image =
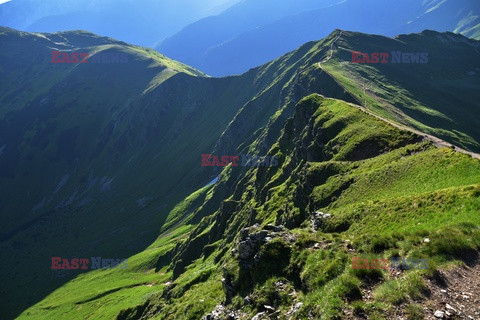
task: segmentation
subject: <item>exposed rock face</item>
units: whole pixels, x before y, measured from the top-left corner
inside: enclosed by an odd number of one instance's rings
[[[227,309],[224,305],[220,304],[215,307],[215,308],[212,312],[204,316],[201,320],[236,320],[240,319],[238,314],[234,311],[231,311]]]
[[[225,310],[225,307],[222,305],[217,305],[214,310],[210,313],[201,318],[203,319],[201,320],[218,320],[222,319],[220,317],[224,314]]]
[[[268,231],[263,231],[251,234],[239,242],[238,252],[240,260],[245,260],[254,257],[258,250],[261,244],[265,242],[268,235]]]
[[[253,320],[260,320],[265,319],[264,314],[265,316],[265,312],[259,312],[261,313],[257,313],[252,319]]]
[[[271,224],[269,224],[265,226],[264,229],[265,230],[276,232],[280,232],[285,231],[285,228],[282,226],[278,226]]]
[[[233,282],[232,278],[230,274],[229,275],[227,271],[224,267],[223,272],[222,285],[224,293],[225,293],[226,299],[225,303],[230,305],[232,299],[235,294],[235,286]]]
[[[437,310],[434,314],[435,317],[438,318],[444,318],[444,312],[443,312],[439,310]]]
[[[319,212],[321,211],[316,211],[311,219],[311,225],[312,229],[317,230],[321,228],[326,219],[330,219],[331,218],[331,214],[327,213]]]
[[[257,224],[255,225],[241,230],[241,237],[238,246],[238,256],[240,260],[248,260],[252,258],[258,259],[259,258],[257,254],[261,246],[266,243],[276,238],[280,237],[284,238],[288,242],[295,242],[295,237],[291,234],[282,226],[277,226],[270,224],[264,227],[263,230],[259,230],[260,226]]]
[[[291,306],[290,310],[285,314],[286,318],[289,319],[295,315],[300,310],[303,305],[302,301],[297,303]]]
[[[251,268],[254,262],[261,259],[259,252],[262,246],[266,243],[271,241],[275,238],[281,237],[288,242],[293,242],[297,239],[282,226],[268,225],[261,229],[260,230],[260,225],[257,224],[250,227],[242,229],[240,233],[240,239],[238,244],[238,248],[233,250],[233,254],[238,254],[238,257],[243,266],[247,268]],[[234,281],[233,277],[228,272],[226,268],[223,269],[222,287],[226,297],[224,304],[227,305],[231,304],[232,299],[235,295],[238,288]],[[203,318],[206,320],[218,319],[215,318],[221,307],[217,305],[217,308]],[[224,317],[220,319],[231,319]]]

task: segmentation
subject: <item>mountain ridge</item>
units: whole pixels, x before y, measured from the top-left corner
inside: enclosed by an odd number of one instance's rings
[[[414,0],[395,4],[371,0],[361,2],[351,0],[334,2],[329,7],[311,6],[309,10],[292,10],[292,12],[267,23],[258,22],[252,25],[240,23],[226,17],[235,9],[240,16],[245,9],[238,5],[218,16],[205,18],[186,27],[178,33],[163,41],[156,49],[165,54],[195,67],[211,75],[220,76],[242,73],[255,66],[260,65],[296,48],[306,42],[324,38],[336,28],[347,30],[354,30],[370,34],[379,34],[391,37],[395,35],[421,31],[427,29],[462,32],[469,36],[478,36],[474,29],[480,24],[478,8],[473,0],[457,1],[433,1],[421,3]],[[259,4],[256,12],[270,12]],[[222,29],[222,34],[212,31],[215,29]],[[453,17],[450,12],[456,12],[457,16]],[[467,25],[473,28],[468,32]],[[227,37],[222,35],[230,31]],[[374,25],[369,22],[377,21]],[[235,60],[235,64],[228,63]]]
[[[79,318],[87,313],[109,318],[174,317],[201,318],[229,297],[251,317],[263,309],[260,301],[249,307],[242,304],[245,292],[276,307],[289,308],[256,287],[264,282],[270,291],[276,283],[269,276],[282,278],[283,287],[301,291],[298,282],[312,289],[306,292],[305,308],[310,307],[326,282],[342,292],[344,280],[355,295],[361,276],[347,269],[348,253],[341,249],[353,229],[368,238],[364,225],[382,233],[383,244],[355,241],[355,248],[373,254],[370,246],[386,249],[385,255],[394,254],[393,236],[380,230],[371,217],[377,215],[388,230],[403,225],[400,249],[409,254],[422,254],[433,249],[431,256],[439,264],[452,260],[437,234],[441,228],[452,227],[452,242],[463,248],[477,248],[475,209],[478,205],[478,162],[449,148],[437,148],[422,135],[403,130],[373,117],[371,113],[390,121],[400,122],[375,88],[387,84],[392,92],[408,92],[412,66],[390,70],[390,66],[351,65],[351,50],[390,49],[401,40],[337,30],[321,41],[306,43],[296,50],[239,76],[212,78],[146,49],[132,46],[127,64],[51,66],[50,48],[43,48],[43,59],[31,60],[17,54],[26,50],[2,52],[2,71],[16,60],[27,67],[10,82],[25,82],[28,95],[13,101],[8,110],[0,110],[0,137],[18,137],[17,153],[12,153],[12,140],[1,141],[0,162],[5,169],[6,159],[15,159],[16,170],[3,170],[14,177],[0,176],[3,195],[11,207],[25,206],[27,212],[45,198],[42,210],[48,211],[50,197],[58,209],[45,217],[39,212],[29,212],[31,224],[0,244],[3,260],[14,261],[29,283],[22,285],[8,264],[1,267],[6,278],[1,307],[9,310],[14,299],[18,308],[9,315],[24,318],[60,317],[69,310],[77,309]],[[58,274],[47,265],[39,272],[25,269],[19,251],[40,261],[51,255],[70,257],[128,255],[130,269]],[[460,53],[471,58],[454,61],[445,71],[454,85],[460,79],[474,97],[476,78],[450,69],[469,70],[478,53],[469,46],[445,40],[440,32],[401,37],[402,48]],[[255,234],[268,224],[283,225],[283,231],[273,231],[276,241],[260,250],[280,267],[270,274],[268,259],[258,261],[259,274],[243,266],[231,250],[237,250],[242,228],[252,228],[246,234]],[[227,154],[279,155],[279,167],[200,167],[200,153]],[[335,243],[335,249],[325,251],[339,267],[326,280],[316,279],[304,258],[311,254],[308,244],[328,241]],[[447,108],[451,100],[438,96],[432,104],[420,90],[414,95],[403,94],[398,110],[413,105],[421,110]],[[62,75],[46,93],[30,76],[38,74],[38,67],[48,77],[61,68]],[[346,80],[349,71],[357,73],[372,84],[367,98],[369,114],[355,108],[366,100],[360,82]],[[313,211],[330,211],[335,218],[312,233],[308,226]],[[329,296],[324,305],[312,308],[316,314],[337,314],[346,304]],[[44,165],[42,175],[30,167],[31,160],[39,157],[50,160],[55,167]],[[23,197],[25,173],[38,175],[38,180],[30,179],[29,191],[38,201]],[[427,236],[432,237],[434,247],[410,245]],[[176,74],[156,77],[169,68],[162,61],[178,67]],[[11,231],[21,222],[14,214],[7,216]],[[433,219],[435,209],[445,213],[423,230],[427,219]],[[14,93],[2,84],[1,100]],[[422,228],[402,220],[404,215],[421,223]],[[415,70],[421,77],[433,70],[426,68]],[[431,129],[448,131],[443,121]],[[456,118],[457,123],[468,123],[472,119]],[[278,255],[283,249],[293,254],[286,257]],[[46,237],[41,234],[59,234],[64,238]],[[466,207],[455,216],[454,207]],[[447,208],[442,208],[440,199],[446,199]],[[420,125],[424,118],[412,116]],[[232,284],[237,290],[223,291]],[[479,132],[464,130],[468,136]],[[1,212],[14,212],[4,206]],[[431,68],[440,65],[433,59]],[[60,230],[75,230],[72,235]],[[392,211],[382,212],[382,205]],[[221,283],[221,275],[229,282]]]

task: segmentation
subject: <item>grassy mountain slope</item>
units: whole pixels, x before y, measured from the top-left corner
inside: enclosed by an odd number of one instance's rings
[[[394,304],[413,301],[423,295],[425,286],[421,276],[432,274],[437,267],[456,259],[468,259],[479,247],[479,161],[445,148],[440,149],[410,133],[400,131],[340,101],[311,95],[300,102],[292,119],[287,122],[277,142],[268,153],[280,155],[282,165],[278,168],[256,167],[244,174],[238,174],[233,167],[225,169],[211,196],[192,215],[205,215],[184,243],[177,246],[173,253],[174,280],[166,290],[136,308],[122,312],[120,319],[197,319],[227,300],[232,300],[223,316],[232,312],[240,319],[249,319],[268,305],[280,311],[281,318],[298,302],[304,303],[292,319],[319,318],[335,318],[351,308],[370,316],[389,319],[388,315]],[[396,278],[387,272],[370,271],[362,272],[350,269],[350,258],[354,256],[388,258],[396,255],[429,259],[429,268],[426,272],[410,271]],[[263,229],[273,230],[269,223],[286,226],[285,233],[270,233],[271,240],[260,245],[254,258],[240,259],[239,241]],[[317,232],[310,230],[309,221],[315,209],[331,213],[333,218],[324,221]],[[368,303],[362,300],[362,289],[375,278],[374,299]],[[226,188],[232,190],[226,200],[218,201],[215,207],[211,202],[216,192],[224,194]],[[196,259],[184,271],[175,273],[185,258]],[[218,208],[213,214],[205,210],[205,206]],[[259,226],[244,230],[257,222]]]
[[[143,113],[154,105],[145,102],[148,98],[144,91],[158,88],[165,80],[188,74],[192,76],[203,75],[196,70],[166,58],[153,51],[83,32],[70,32],[54,34],[31,34],[3,28],[1,37],[2,47],[2,75],[0,137],[2,147],[0,176],[2,224],[1,229],[1,256],[12,263],[3,264],[2,269],[8,276],[2,289],[2,313],[9,317],[9,310],[18,312],[60,284],[70,279],[73,275],[49,276],[49,267],[43,263],[41,268],[31,270],[28,261],[46,261],[46,257],[54,255],[129,255],[142,249],[154,238],[158,228],[151,228],[152,221],[161,221],[156,211],[169,202],[157,199],[168,195],[169,189],[158,195],[139,192],[143,186],[155,185],[151,178],[150,169],[158,173],[166,170],[167,163],[145,158],[151,152],[169,152],[168,145],[158,140],[160,133],[174,135],[180,125],[187,125],[176,111],[164,103],[161,117],[170,116],[168,126],[152,118],[148,124]],[[98,64],[51,64],[51,50],[88,52],[93,55],[105,52],[124,53],[128,58],[127,63]],[[178,180],[178,172],[169,170],[172,174],[166,180]],[[185,101],[184,108],[190,107],[190,101]],[[156,146],[147,142],[157,140]]]
[[[458,146],[475,151],[480,151],[480,123],[476,115],[480,107],[480,68],[478,63],[480,42],[452,33],[440,33],[425,31],[419,34],[402,35],[395,38],[372,37],[355,33],[343,32],[334,44],[332,59],[319,66],[336,78],[339,83],[355,96],[358,102],[377,114],[418,129],[423,132],[432,134]],[[349,63],[352,59],[351,50],[370,53],[399,51],[404,52],[428,52],[428,64],[363,64]]]
[[[195,70],[152,51],[81,31],[52,34],[31,34],[3,28],[0,40],[8,50],[2,51],[2,87],[0,98],[4,103],[0,109],[0,200],[3,223],[0,232],[1,257],[10,257],[2,269],[8,276],[2,292],[2,306],[8,316],[34,303],[77,274],[73,273],[51,274],[49,258],[53,256],[93,256],[126,257],[141,251],[153,241],[168,213],[179,201],[214,178],[219,173],[200,167],[200,154],[211,152],[233,119],[262,102],[254,121],[241,122],[237,128],[255,131],[264,126],[275,112],[285,104],[294,105],[301,96],[317,91],[317,87],[326,87],[335,97],[353,101],[330,76],[320,77],[306,86],[288,86],[304,76],[291,66],[287,57],[278,60],[275,65],[254,70],[242,76],[219,79],[210,78]],[[88,52],[92,55],[107,52],[127,54],[127,63],[50,64],[52,50]],[[41,269],[31,270],[27,260],[44,261]],[[229,152],[234,152],[240,141],[236,140]]]
[[[238,310],[244,305],[240,296],[253,295],[258,301],[241,311],[251,315],[269,304],[287,309],[292,303],[291,298],[270,296],[278,279],[287,290],[296,288],[293,297],[310,309],[324,291],[332,295],[322,306],[314,307],[316,314],[333,315],[352,305],[335,296],[350,288],[356,296],[362,276],[348,271],[348,254],[352,248],[363,253],[415,255],[429,256],[435,266],[453,258],[452,253],[477,246],[476,229],[478,206],[478,161],[448,149],[438,149],[418,135],[398,129],[339,100],[321,98],[313,92],[352,103],[362,100],[360,82],[345,77],[345,60],[339,59],[361,40],[370,44],[365,50],[375,50],[399,41],[376,36],[337,32],[318,42],[311,42],[290,53],[242,75],[218,79],[205,77],[195,70],[141,48],[101,41],[92,45],[76,31],[72,35],[88,42],[79,49],[96,51],[106,44],[129,53],[129,63],[121,65],[64,65],[66,70],[23,60],[26,69],[43,68],[46,77],[57,76],[59,81],[29,79],[25,70],[13,80],[26,83],[28,95],[18,99],[9,86],[1,99],[13,102],[0,110],[0,129],[2,133],[0,164],[11,167],[1,175],[2,197],[2,215],[7,223],[2,229],[1,255],[10,259],[1,268],[7,279],[2,290],[2,306],[12,316],[31,305],[20,318],[74,317],[72,310],[81,318],[136,318],[143,317],[199,319],[226,298],[220,281],[223,276],[235,289],[227,294]],[[255,225],[251,233],[269,223],[281,224],[289,229],[275,232],[273,244],[262,249],[268,258],[262,261],[240,261],[230,250],[237,249],[240,228]],[[50,256],[72,257],[130,257],[128,270],[96,271],[78,275],[74,273],[50,271]],[[279,155],[280,167],[237,168],[200,167],[201,153]],[[452,35],[430,32],[423,34],[427,43],[403,41],[401,49],[452,51],[464,55],[474,54],[470,40],[444,41]],[[412,75],[399,69],[374,79],[374,68],[358,67],[375,86],[387,85],[386,90],[413,90],[406,81]],[[415,99],[404,93],[404,108],[428,102],[428,115],[448,108],[453,98],[433,97],[418,89]],[[16,38],[8,46],[14,51],[1,67],[6,70],[20,53],[38,41],[21,37],[41,36],[49,38],[55,36],[17,33],[10,30]],[[451,91],[475,97],[476,78],[460,77],[464,86],[453,86],[456,78],[447,67],[445,80]],[[308,227],[312,212],[326,209],[334,216],[316,232],[310,232]],[[392,109],[372,98],[367,107],[383,116],[392,118]],[[451,225],[453,249],[448,247],[436,233]],[[316,275],[326,254],[335,258],[325,274]],[[49,56],[51,47],[66,44],[63,37],[38,49]],[[451,130],[451,123],[439,121],[430,127],[442,133]],[[465,120],[464,136],[477,134],[474,130],[467,131],[470,119],[454,118],[460,123]],[[314,244],[333,246],[316,257]],[[31,270],[27,261],[42,261],[42,270]],[[469,71],[470,59],[450,66]],[[382,234],[379,245],[368,242],[371,234]],[[422,236],[430,236],[433,248],[420,244]],[[428,77],[431,70],[416,68],[419,77]],[[426,121],[421,112],[411,115],[419,124]],[[388,309],[392,301],[378,300],[378,306]],[[220,180],[213,185],[201,188],[218,175]],[[35,169],[29,163],[45,158]],[[346,245],[348,239],[355,247],[339,250]],[[349,49],[339,50],[338,43]]]
[[[145,301],[118,314],[120,319],[199,319],[225,300],[227,292],[231,301],[224,314],[234,311],[240,319],[249,319],[270,304],[284,316],[295,303],[303,303],[292,319],[302,319],[309,316],[332,319],[352,309],[385,319],[396,303],[405,302],[409,303],[423,295],[423,276],[432,274],[437,267],[456,259],[468,261],[467,255],[480,247],[479,215],[480,201],[480,162],[446,148],[438,148],[414,134],[397,129],[341,101],[313,95],[304,99],[296,106],[294,115],[285,125],[268,154],[280,156],[280,167],[257,167],[241,173],[234,167],[225,168],[218,183],[200,190],[176,209],[189,217],[185,225],[161,236],[144,252],[134,257],[135,267],[128,271],[128,282],[120,272],[107,277],[101,291],[71,291],[77,287],[92,287],[93,281],[106,271],[92,272],[76,279],[22,314],[21,318],[50,318],[56,315],[70,315],[71,310],[96,318],[109,318],[131,297]],[[429,269],[425,271],[406,271],[396,278],[387,272],[351,270],[350,263],[351,256],[389,258],[396,255],[428,259]],[[256,257],[239,259],[239,240],[245,240],[245,235],[273,229],[269,224],[286,226],[279,232],[269,231],[272,239],[259,245]],[[312,230],[309,222],[316,209],[330,213],[333,218],[322,221],[317,231]],[[362,300],[364,287],[370,284],[370,279],[375,279],[373,299],[369,301]],[[224,290],[223,282],[233,287],[232,291]],[[128,284],[116,282],[119,276]]]

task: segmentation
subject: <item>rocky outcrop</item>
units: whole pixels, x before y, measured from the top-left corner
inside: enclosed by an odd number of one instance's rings
[[[235,285],[233,281],[232,276],[227,272],[226,268],[223,268],[223,277],[221,281],[222,283],[223,290],[225,294],[226,298],[225,304],[230,304],[234,295],[235,295]]]
[[[229,311],[224,305],[220,304],[218,305],[217,305],[213,311],[203,317],[202,316],[202,320],[235,320],[239,319],[239,317],[236,312],[232,311]]]
[[[257,261],[261,258],[258,253],[262,245],[275,239],[280,237],[287,242],[293,242],[297,239],[295,236],[288,232],[288,230],[282,226],[278,226],[270,224],[261,229],[257,223],[256,225],[242,229],[238,247],[239,248],[233,251],[238,254],[239,260],[245,262],[252,259]]]
[[[320,211],[316,211],[310,221],[312,229],[317,230],[319,230],[327,219],[329,219],[332,217],[331,214],[327,213],[324,213]]]

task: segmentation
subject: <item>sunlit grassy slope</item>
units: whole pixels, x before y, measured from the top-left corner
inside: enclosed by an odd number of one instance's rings
[[[0,210],[3,216],[0,231],[0,257],[7,262],[0,267],[5,277],[1,293],[0,308],[7,317],[12,317],[39,301],[73,277],[73,273],[50,274],[50,256],[77,257],[103,256],[108,258],[129,256],[142,251],[155,239],[170,210],[181,200],[213,179],[220,172],[200,166],[200,154],[207,153],[218,147],[231,154],[244,139],[256,137],[249,132],[259,132],[278,109],[290,110],[303,95],[318,91],[349,100],[342,90],[329,76],[312,77],[318,73],[311,66],[303,64],[304,49],[240,76],[218,79],[207,77],[198,71],[160,55],[153,51],[81,31],[52,34],[33,34],[2,28],[0,42],[5,49],[1,53],[0,67],[6,76],[1,78],[0,104]],[[51,50],[70,52],[90,52],[93,56],[106,52],[127,54],[127,63],[51,64]],[[163,229],[176,225],[183,215],[169,219]],[[42,261],[40,268],[31,269],[28,261]],[[236,134],[228,134],[230,128],[237,130]]]
[[[478,246],[479,162],[445,147],[439,149],[416,134],[399,130],[342,101],[357,102],[379,115],[433,134],[465,148],[477,150],[478,134],[478,42],[450,33],[429,32],[392,38],[337,31],[322,41],[307,43],[297,50],[239,76],[215,79],[151,51],[80,31],[48,35],[23,33],[3,28],[0,40],[10,50],[2,51],[1,69],[10,76],[1,83],[0,99],[7,103],[0,107],[0,201],[2,216],[0,251],[4,278],[0,307],[10,318],[22,313],[22,318],[76,317],[98,319],[127,318],[198,319],[225,299],[220,279],[227,275],[236,285],[232,308],[242,310],[246,319],[270,304],[285,311],[296,301],[304,302],[303,311],[332,318],[352,306],[364,278],[348,269],[350,249],[360,254],[419,256],[431,258],[433,266],[460,258]],[[254,270],[245,270],[231,250],[237,246],[240,229],[257,223],[283,225],[298,237],[296,242],[285,244],[281,238],[261,249],[269,259],[259,261]],[[88,272],[69,282],[77,274],[50,270],[50,256],[123,258],[131,255],[131,269]],[[431,57],[428,65],[352,65],[350,51],[387,51],[396,49],[409,52],[428,51]],[[51,49],[67,50],[120,51],[128,54],[129,64],[50,65]],[[243,167],[215,168],[199,166],[202,153],[278,155],[280,167]],[[316,209],[332,212],[332,218],[316,233],[309,230],[309,220]],[[387,299],[387,289],[396,288],[396,282],[379,290],[377,304],[359,307],[387,312],[394,302]],[[402,287],[422,288],[420,278],[413,273],[402,280]],[[272,296],[278,279],[286,284],[280,297]],[[246,306],[242,301],[247,294],[255,297],[256,303]],[[220,173],[219,181],[213,186],[203,187]],[[315,242],[329,249],[316,252]],[[31,269],[30,261],[38,261],[41,267]],[[431,237],[431,243],[422,242],[424,237]]]
[[[171,212],[172,218],[181,216],[190,221],[200,221],[168,231],[144,252],[132,258],[132,268],[125,271],[110,271],[100,287],[93,280],[108,272],[92,272],[77,278],[22,314],[21,318],[50,318],[54,315],[86,316],[97,319],[108,319],[120,312],[120,319],[199,319],[225,299],[220,280],[228,274],[237,286],[231,307],[239,310],[243,319],[249,319],[267,304],[285,314],[295,302],[304,302],[294,319],[305,319],[308,314],[332,320],[349,309],[359,308],[370,316],[388,319],[388,312],[398,302],[408,302],[423,295],[422,275],[431,274],[439,265],[466,258],[467,253],[480,248],[480,161],[446,148],[437,148],[414,134],[397,129],[341,101],[314,95],[305,98],[296,106],[293,117],[288,120],[268,153],[281,158],[279,167],[261,167],[239,172],[240,168],[229,167],[224,170],[218,183],[202,190],[188,198]],[[236,248],[240,229],[259,222],[259,229],[269,223],[287,226],[296,239],[293,243],[277,238],[260,249],[264,258],[254,261],[254,269],[246,269],[231,250]],[[429,269],[407,271],[395,280],[389,272],[352,270],[349,263],[352,256],[389,258],[396,255],[429,259]],[[309,218],[316,209],[333,214],[315,233],[310,227]],[[380,279],[369,302],[362,301],[361,287],[370,281],[368,277]],[[254,303],[246,304],[243,298],[248,295]],[[217,193],[228,195],[216,200]],[[154,274],[155,256],[158,269]],[[278,281],[285,284],[278,290]],[[320,243],[321,251],[313,246]]]
[[[402,35],[395,38],[377,37],[355,33],[343,32],[341,37],[334,44],[334,53],[332,59],[320,66],[328,72],[351,93],[355,96],[358,102],[376,113],[438,137],[462,147],[478,152],[480,148],[480,121],[477,115],[480,105],[480,68],[478,64],[480,41],[466,38],[460,35],[449,33],[438,34],[429,30],[419,34]],[[351,63],[353,50],[367,53],[399,51],[409,53],[428,52],[428,63],[422,64],[363,64]]]

